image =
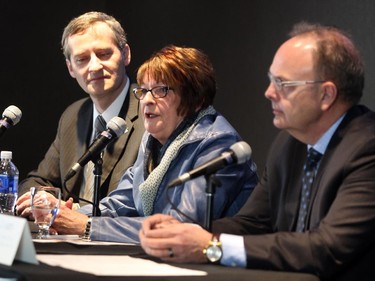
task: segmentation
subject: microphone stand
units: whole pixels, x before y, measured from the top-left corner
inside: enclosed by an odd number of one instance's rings
[[[94,172],[93,170],[94,176],[94,181],[93,200],[93,206],[92,215],[93,217],[100,216],[101,216],[101,212],[99,207],[100,195],[100,187],[102,171],[103,158],[102,157],[103,153],[100,153],[100,154],[97,158],[93,160],[94,166]]]
[[[209,174],[205,176],[207,182],[206,193],[207,209],[206,207],[205,222],[204,227],[206,230],[211,232],[212,225],[213,205],[213,201],[216,190],[216,187],[220,187],[221,183],[217,177],[213,174]]]

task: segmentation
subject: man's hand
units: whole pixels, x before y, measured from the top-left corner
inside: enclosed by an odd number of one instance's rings
[[[67,202],[61,205],[59,212],[52,226],[53,230],[60,234],[72,234],[83,235],[85,231],[86,225],[88,218],[88,216],[72,210],[73,200],[71,197]]]
[[[30,206],[31,204],[31,195],[29,191],[18,198],[16,202],[16,215],[24,217],[30,219],[30,220],[34,220],[33,216],[32,215]]]
[[[32,193],[28,192],[20,196],[16,202],[16,215],[27,218],[30,220],[34,220],[34,218],[31,209],[31,194]],[[65,201],[61,200],[61,206],[65,205],[67,207],[71,209],[72,209],[73,203],[73,199],[69,197],[68,201]],[[54,196],[53,195],[46,193],[50,196]]]
[[[139,234],[141,245],[147,254],[157,257],[169,262],[186,262],[201,263],[208,262],[202,251],[208,244],[212,236],[213,235],[195,224],[182,223],[170,216],[159,214],[148,217],[144,222]]]

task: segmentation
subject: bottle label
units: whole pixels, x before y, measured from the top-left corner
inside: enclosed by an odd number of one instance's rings
[[[17,193],[18,191],[18,176],[14,176],[0,175],[0,193]]]

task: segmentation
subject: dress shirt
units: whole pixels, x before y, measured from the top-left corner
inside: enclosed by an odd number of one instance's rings
[[[126,84],[124,88],[121,92],[120,94],[114,101],[104,112],[100,113],[99,113],[96,108],[94,103],[93,106],[93,121],[92,128],[96,127],[95,126],[95,121],[98,115],[101,114],[107,124],[113,117],[118,116],[122,106],[126,98],[130,84],[129,79],[128,77]],[[94,137],[94,130],[92,130],[92,140]]]

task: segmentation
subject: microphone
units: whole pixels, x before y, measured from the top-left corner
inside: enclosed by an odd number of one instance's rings
[[[5,109],[2,115],[2,119],[0,119],[0,136],[9,128],[17,124],[20,120],[22,116],[22,112],[21,111],[17,106],[11,105]]]
[[[110,142],[124,133],[126,129],[126,124],[125,120],[119,117],[114,117],[108,122],[106,126],[107,130],[102,132],[93,142],[88,149],[81,157],[72,167],[67,174],[64,179],[65,182],[70,179],[84,166],[91,160],[95,159]]]
[[[218,170],[223,168],[228,165],[235,164],[240,164],[244,163],[250,159],[252,151],[250,146],[244,141],[240,141],[232,145],[229,150],[224,152],[219,156],[192,170],[183,174],[168,184],[168,188],[173,187],[200,176],[214,173]]]

